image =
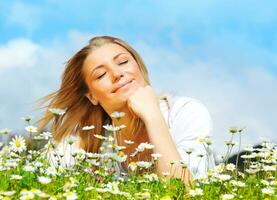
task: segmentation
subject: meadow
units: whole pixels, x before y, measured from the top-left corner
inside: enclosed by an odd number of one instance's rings
[[[261,147],[257,148],[251,147],[241,147],[241,136],[244,130],[234,127],[229,129],[231,139],[226,142],[226,153],[213,169],[209,170],[206,176],[197,177],[191,186],[184,185],[182,179],[172,177],[174,167],[181,167],[185,170],[188,166],[183,161],[173,161],[169,163],[171,171],[163,173],[162,177],[152,172],[161,154],[152,154],[152,162],[142,161],[130,162],[128,166],[128,173],[118,172],[116,168],[118,163],[124,163],[130,158],[121,151],[129,146],[134,141],[125,141],[126,146],[116,146],[112,132],[118,132],[125,126],[115,127],[109,124],[104,127],[110,134],[106,137],[102,135],[93,135],[98,139],[104,141],[99,153],[91,153],[83,150],[75,151],[72,146],[77,138],[69,137],[66,142],[70,157],[66,157],[65,152],[58,151],[56,142],[50,132],[39,132],[36,126],[32,125],[30,116],[22,118],[26,121],[25,134],[13,135],[11,130],[6,128],[0,131],[3,136],[11,139],[1,143],[0,160],[0,199],[69,199],[157,199],[167,200],[172,199],[247,199],[276,199],[276,167],[277,153],[276,146],[269,141],[261,141]],[[236,163],[228,163],[228,158],[232,155],[235,144],[248,153],[237,157]],[[140,143],[132,156],[136,156],[142,152],[153,148],[154,146],[148,143]],[[206,148],[212,145],[212,138],[199,138],[199,142]],[[58,117],[64,113],[62,110],[57,109],[51,111]],[[91,125],[82,128],[89,134],[95,126]],[[113,116],[119,119],[125,115],[116,112]],[[242,169],[238,167],[240,157],[244,160]],[[233,140],[237,136],[240,142],[236,144]],[[187,153],[189,157],[194,152],[188,149]],[[69,159],[68,163],[63,162],[64,159]],[[103,151],[108,148],[112,151]]]

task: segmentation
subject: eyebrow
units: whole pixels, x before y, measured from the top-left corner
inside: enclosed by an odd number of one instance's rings
[[[93,73],[96,69],[98,69],[104,67],[104,65],[100,64],[102,65],[99,65],[92,70],[91,73],[92,75]],[[121,53],[117,54],[117,55],[113,57],[113,60],[116,60],[120,55],[125,54],[127,53]]]

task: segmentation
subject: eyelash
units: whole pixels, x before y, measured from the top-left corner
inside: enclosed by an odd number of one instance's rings
[[[97,78],[97,79],[101,79],[106,73],[105,71],[105,73],[98,77]],[[118,64],[120,65],[128,63],[128,60],[125,61],[121,63]]]
[[[106,73],[105,71],[105,73],[98,77],[96,78],[98,79],[102,78]]]
[[[128,63],[128,60],[125,61],[119,64],[120,65]]]

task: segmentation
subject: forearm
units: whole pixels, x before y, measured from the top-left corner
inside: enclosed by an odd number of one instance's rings
[[[163,116],[161,112],[159,112],[156,114],[151,116],[146,119],[144,119],[144,121],[150,141],[150,143],[154,145],[154,152],[162,154],[162,157],[160,157],[157,163],[156,168],[156,172],[158,175],[162,175],[162,172],[171,172],[170,176],[183,179],[184,176],[184,183],[187,184],[192,181],[192,177],[190,172],[187,168],[183,168],[178,164],[174,166],[178,168],[172,170],[170,164],[173,161],[180,161],[181,157],[171,136],[168,128]]]

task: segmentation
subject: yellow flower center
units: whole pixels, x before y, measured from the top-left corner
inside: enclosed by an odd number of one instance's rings
[[[21,144],[19,140],[16,140],[15,143],[16,147],[21,147]]]

